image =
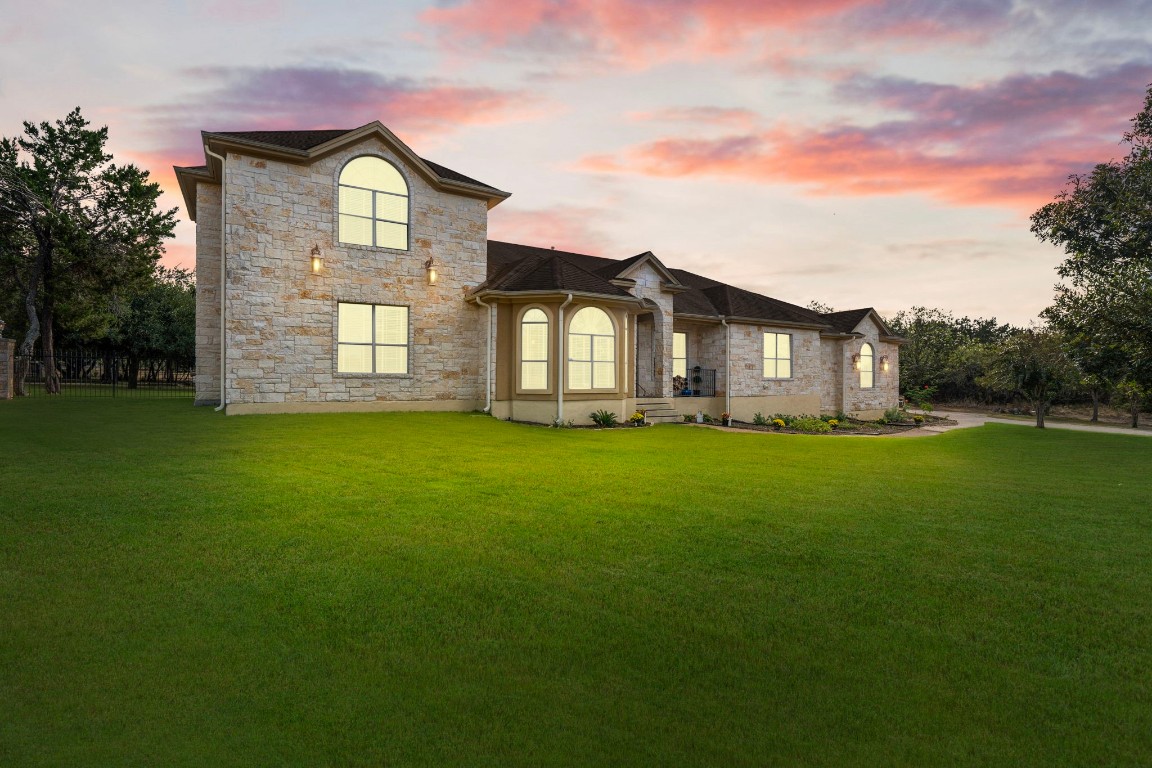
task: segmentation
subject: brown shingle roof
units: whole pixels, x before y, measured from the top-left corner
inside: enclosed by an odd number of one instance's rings
[[[210,132],[206,133],[246,142],[251,142],[301,151],[308,151],[358,129],[332,129],[325,130]],[[420,158],[440,179],[469,184],[497,191],[496,188],[424,158]]]
[[[488,241],[488,280],[477,290],[531,291],[554,290],[571,290],[615,296],[628,296],[632,294],[608,281],[648,254],[644,253],[624,260],[616,260],[576,253],[496,241]],[[819,313],[682,270],[672,268],[671,275],[688,289],[674,295],[673,310],[676,314],[712,317],[735,317],[825,327],[828,323]]]
[[[822,315],[825,321],[836,330],[842,333],[852,333],[860,322],[873,311],[871,308],[864,308],[830,313]]]

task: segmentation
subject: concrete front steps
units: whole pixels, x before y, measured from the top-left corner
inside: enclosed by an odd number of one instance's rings
[[[639,409],[645,411],[646,419],[649,423],[678,423],[682,421],[682,416],[674,409],[669,401],[650,399],[648,400],[638,400],[636,406]]]

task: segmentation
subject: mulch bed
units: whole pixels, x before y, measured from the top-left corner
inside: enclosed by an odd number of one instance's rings
[[[898,434],[926,426],[937,425],[953,425],[956,421],[928,415],[924,417],[924,424],[917,424],[911,420],[905,422],[882,424],[874,422],[851,419],[844,421],[829,433],[812,433],[786,428],[779,428],[772,426],[763,426],[735,420],[731,421],[730,428],[766,432],[774,432],[790,434],[819,434],[831,436],[844,435],[883,435]],[[719,421],[714,421],[711,426],[722,426]]]

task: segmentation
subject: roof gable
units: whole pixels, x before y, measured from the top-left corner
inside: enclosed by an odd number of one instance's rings
[[[196,220],[195,186],[198,182],[221,183],[221,161],[208,154],[209,149],[224,157],[229,150],[260,156],[265,156],[296,163],[311,163],[331,153],[372,138],[380,140],[434,187],[442,191],[486,199],[490,209],[511,195],[510,194],[453,170],[421,158],[378,120],[355,129],[308,130],[300,131],[253,131],[201,132],[207,164],[193,168],[174,167],[190,217]]]

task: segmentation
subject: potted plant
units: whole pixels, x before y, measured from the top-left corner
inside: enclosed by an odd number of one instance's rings
[[[637,409],[629,418],[630,423],[634,426],[638,427],[646,425],[646,412],[642,409]]]
[[[700,389],[699,385],[702,383],[701,366],[698,365],[693,367],[692,383],[695,385],[692,389],[694,396],[700,396]]]
[[[728,412],[724,412],[721,414],[721,418],[723,426],[731,427],[731,414]]]

